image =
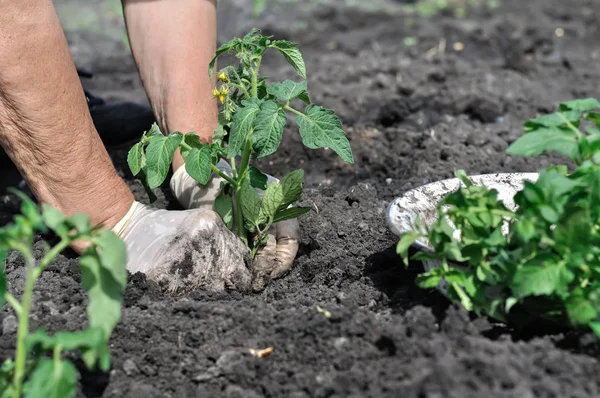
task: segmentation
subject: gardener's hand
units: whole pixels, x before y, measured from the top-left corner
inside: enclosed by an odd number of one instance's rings
[[[174,211],[154,209],[135,201],[129,212],[113,229],[124,241],[127,247],[128,261],[127,268],[131,273],[142,272],[164,288],[174,293],[181,293],[199,289],[211,291],[221,291],[226,290],[249,291],[251,286],[251,271],[248,265],[250,258],[246,247],[224,224],[218,214],[212,211],[196,209],[181,211]]]
[[[252,280],[252,290],[261,292],[271,280],[285,275],[291,269],[298,250],[301,238],[299,223],[296,219],[274,223],[269,233],[267,245],[259,250],[255,257]],[[173,175],[170,182],[171,191],[185,209],[206,209],[213,210],[215,200],[220,192],[220,185],[223,179],[213,173],[212,177],[206,185],[200,185],[186,172],[185,167],[180,167]],[[226,161],[222,160],[216,165],[219,170],[230,176],[232,175],[231,167]],[[271,176],[267,175],[269,184],[279,180]],[[263,191],[258,191],[260,196]]]

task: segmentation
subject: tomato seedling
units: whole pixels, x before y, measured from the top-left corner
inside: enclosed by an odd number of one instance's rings
[[[556,113],[542,116],[524,123],[525,133],[506,150],[510,155],[535,156],[550,152],[558,152],[571,160],[575,167],[571,172],[565,164],[542,169],[536,182],[525,181],[524,188],[515,195],[516,210],[510,210],[499,200],[497,191],[473,184],[462,170],[456,174],[465,185],[441,201],[437,209],[438,218],[431,228],[423,227],[423,232],[407,233],[402,236],[397,249],[407,263],[409,246],[418,238],[427,238],[435,253],[417,253],[413,259],[431,258],[442,261],[442,266],[418,276],[417,283],[424,288],[436,287],[443,279],[447,282],[449,297],[458,301],[468,310],[486,314],[503,321],[512,321],[516,324],[546,320],[569,327],[587,327],[600,336],[600,112],[600,102],[594,99],[583,99],[562,103]],[[453,237],[454,229],[450,223],[462,232],[458,238]],[[508,223],[508,235],[502,233],[502,223]]]
[[[114,233],[91,226],[87,216],[80,214],[65,218],[58,210],[42,204],[42,211],[24,194],[14,191],[23,201],[20,215],[15,216],[14,222],[0,229],[0,262],[2,269],[0,276],[0,306],[7,302],[15,312],[18,322],[16,350],[15,359],[7,359],[0,367],[0,390],[2,398],[37,397],[62,398],[76,396],[77,370],[71,362],[62,358],[63,351],[79,350],[88,369],[94,369],[97,363],[104,372],[111,370],[108,341],[114,327],[120,319],[122,296],[127,280],[125,245]],[[75,241],[89,242],[89,247],[81,254],[80,263],[82,283],[88,294],[87,310],[89,325],[88,329],[72,333],[61,331],[50,337],[43,328],[29,334],[29,317],[34,285],[46,267],[54,260],[57,255]],[[25,259],[26,279],[21,301],[8,291],[4,268],[9,251],[15,250]],[[48,249],[40,261],[35,260],[32,248],[36,234],[52,232],[60,239],[52,248],[44,241]]]
[[[174,153],[179,148],[185,161],[186,172],[201,184],[207,184],[213,172],[225,180],[215,204],[215,208],[229,228],[235,230],[253,254],[266,242],[267,232],[273,223],[298,217],[308,212],[310,208],[293,206],[301,197],[304,175],[301,169],[285,175],[282,179],[267,186],[267,176],[250,164],[253,158],[263,158],[277,152],[289,114],[293,115],[304,145],[311,149],[330,148],[349,164],[354,162],[349,142],[341,128],[342,123],[332,110],[313,104],[307,91],[305,62],[295,43],[283,40],[273,40],[271,36],[263,36],[254,29],[242,38],[236,38],[218,48],[208,68],[212,78],[218,56],[231,52],[240,60],[237,66],[227,66],[216,73],[221,86],[214,89],[213,95],[221,104],[218,124],[211,143],[202,143],[194,132],[187,133],[175,132],[165,137],[155,124],[128,153],[128,163],[133,175],[139,176],[149,193],[151,201],[156,200],[151,191],[164,182]],[[270,82],[259,74],[262,58],[269,49],[278,50],[303,80],[299,82],[288,80],[281,82]],[[227,159],[232,167],[232,175],[225,174],[215,166],[220,159]],[[291,106],[291,102],[298,99],[306,104],[304,112]]]

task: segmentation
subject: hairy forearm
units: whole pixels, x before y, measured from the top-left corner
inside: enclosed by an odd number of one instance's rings
[[[205,141],[210,140],[217,122],[217,106],[212,97],[213,82],[208,75],[208,65],[216,49],[216,0],[123,0],[127,28],[133,53],[144,85],[158,122],[164,133],[179,131],[183,133],[194,131]]]

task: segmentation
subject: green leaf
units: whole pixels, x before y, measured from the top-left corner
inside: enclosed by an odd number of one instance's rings
[[[4,306],[5,300],[5,295],[7,286],[5,272],[5,263],[9,252],[5,249],[0,248],[0,307]]]
[[[90,221],[89,217],[85,214],[81,213],[78,213],[66,219],[65,222],[67,225],[73,228],[80,234],[87,234],[91,233],[91,228]]]
[[[311,207],[294,207],[285,209],[281,210],[278,210],[273,219],[273,223],[275,223],[291,219],[297,218],[309,212],[314,208]]]
[[[199,149],[194,147],[186,153],[184,157],[186,170],[191,177],[202,185],[206,185],[210,179],[211,175],[211,167],[212,163],[211,156],[211,145],[205,144]]]
[[[222,187],[221,191],[215,200],[215,211],[219,214],[226,226],[230,229],[232,229],[233,223],[233,203],[232,196],[226,193]]]
[[[333,111],[316,105],[308,105],[306,111],[306,115],[299,115],[296,119],[304,145],[311,149],[322,148],[330,148],[336,152],[345,162],[352,164],[354,160],[349,142],[341,128],[341,122]]]
[[[600,102],[593,98],[588,98],[586,99],[579,99],[565,102],[559,105],[559,110],[564,112],[565,111],[585,112],[600,108]]]
[[[256,153],[258,158],[262,158],[275,152],[278,148],[280,144],[284,127],[286,123],[286,113],[275,100],[267,100],[260,105],[260,110],[256,115],[254,123],[254,133],[252,137],[253,143],[253,148]]]
[[[137,176],[142,169],[144,161],[143,156],[144,158],[144,148],[142,143],[138,142],[129,150],[127,158],[127,162],[131,171],[134,176]]]
[[[524,125],[525,129],[528,130],[537,129],[543,127],[549,128],[564,127],[567,125],[567,121],[573,124],[577,124],[581,116],[581,112],[571,111],[565,112],[559,112],[538,117],[538,118],[527,121]]]
[[[123,291],[126,285],[127,274],[126,267],[126,251],[124,243],[109,231],[103,231],[96,236],[94,242],[99,246],[97,251],[93,245],[85,250],[81,257],[80,261],[82,285],[88,292],[89,299],[87,309],[90,328],[100,328],[104,333],[104,338],[108,339],[121,316],[121,307]]]
[[[162,184],[166,177],[174,154],[182,140],[182,133],[173,133],[168,136],[153,136],[149,143],[146,152],[148,186],[152,189],[156,188]]]
[[[415,280],[415,282],[420,288],[427,289],[434,288],[438,286],[442,278],[442,276],[438,274],[434,273],[424,273],[418,275]]]
[[[597,317],[597,313],[594,307],[591,302],[580,295],[576,294],[572,294],[567,300],[565,304],[568,316],[570,321],[573,326],[580,326],[587,325]]]
[[[562,290],[571,282],[572,276],[568,270],[563,266],[555,263],[551,263],[543,266],[533,265],[526,265],[518,268],[513,277],[511,288],[513,292],[513,297],[520,298],[533,295],[534,296],[549,295]]]
[[[260,110],[260,105],[261,101],[255,98],[249,98],[251,99],[242,101],[242,107],[238,108],[237,112],[233,117],[231,130],[229,139],[228,158],[232,158],[241,154],[246,143],[248,137],[253,127],[256,116]]]
[[[56,362],[50,359],[42,358],[33,371],[25,387],[26,391],[25,398],[67,398],[74,397],[76,393],[77,377],[77,371],[74,365],[68,361],[60,360]]]
[[[96,246],[96,252],[97,252],[103,268],[109,271],[115,281],[123,292],[127,283],[127,272],[126,268],[127,262],[127,251],[125,243],[113,232],[108,230],[100,231],[93,239],[93,242]]]
[[[255,167],[251,165],[248,170],[248,176],[250,180],[250,185],[254,188],[259,189],[263,191],[267,189],[268,177]]]
[[[420,235],[416,233],[412,232],[406,232],[402,234],[401,238],[396,247],[396,252],[401,255],[405,265],[409,265],[409,260],[408,256],[409,248],[416,242]]]
[[[282,187],[280,183],[271,183],[267,188],[262,199],[261,207],[261,211],[265,219],[272,219],[282,204],[284,197]]]
[[[451,282],[449,286],[449,290],[453,292],[458,298],[461,303],[462,306],[468,311],[474,310],[473,309],[473,303],[471,299],[465,292],[461,286],[457,283],[453,282]]]
[[[305,170],[299,169],[285,175],[283,179],[280,181],[281,189],[282,187],[283,198],[281,206],[282,210],[286,208],[291,204],[299,200],[301,196],[303,187],[304,171]]]
[[[65,237],[68,235],[69,231],[68,227],[65,224],[65,217],[59,210],[44,203],[42,205],[42,217],[44,222],[46,226],[56,233],[60,237]]]
[[[254,188],[252,188],[247,178],[242,183],[240,190],[241,199],[242,203],[242,213],[244,218],[253,225],[257,225],[261,223],[260,211],[261,207],[261,201],[257,193]]]
[[[56,344],[56,339],[53,337],[48,335],[45,329],[38,329],[34,332],[29,334],[25,337],[25,344],[28,352],[39,344],[44,351],[52,349]]]
[[[298,95],[298,97],[299,99],[304,102],[308,105],[309,105],[311,104],[311,100],[307,90],[303,92]]]
[[[210,61],[209,66],[209,76],[212,80],[215,64],[218,57],[227,52],[236,49],[240,44],[242,39],[235,38],[230,41],[224,44],[217,49],[212,60]]]
[[[295,82],[290,80],[286,80],[280,83],[273,83],[267,87],[267,93],[274,96],[278,99],[283,102],[288,102],[302,94],[306,92],[307,88],[307,82]]]
[[[102,345],[105,342],[103,329],[98,328],[90,328],[85,330],[74,332],[67,332],[61,331],[56,333],[54,337],[54,344],[60,344],[64,350],[72,350],[88,348],[96,348]]]
[[[288,41],[282,40],[276,40],[271,43],[270,47],[275,48],[282,54],[287,61],[297,72],[302,78],[306,79],[306,70],[305,63],[303,59],[302,55],[298,49],[296,43]]]
[[[159,136],[163,136],[163,134],[160,129],[157,123],[155,122],[154,122],[149,130],[143,134],[142,140],[141,142],[143,143],[147,143],[152,137]]]
[[[557,128],[540,128],[540,129],[524,134],[509,146],[506,151],[508,154],[522,156],[537,156],[550,151],[554,151],[573,159],[577,157],[579,153],[579,146],[576,133],[570,130]]]
[[[591,322],[589,325],[589,326],[594,333],[599,337],[600,337],[600,322],[596,321],[597,322]]]

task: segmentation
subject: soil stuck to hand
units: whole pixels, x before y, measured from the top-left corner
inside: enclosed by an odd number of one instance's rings
[[[108,374],[87,372],[76,356],[72,355],[82,373],[79,397],[410,397],[418,398],[451,397],[600,397],[599,341],[590,334],[546,329],[515,331],[452,306],[434,290],[421,290],[414,285],[418,262],[405,269],[395,251],[396,239],[384,224],[387,203],[410,188],[449,177],[460,167],[470,174],[502,172],[529,172],[564,160],[556,156],[525,159],[505,155],[505,148],[521,134],[523,122],[544,112],[552,111],[559,102],[582,97],[600,97],[600,49],[598,45],[600,11],[593,0],[503,0],[497,10],[472,9],[461,19],[446,11],[428,19],[391,12],[407,2],[397,2],[392,11],[351,9],[342,2],[312,8],[301,2],[273,8],[254,22],[227,5],[221,6],[221,42],[254,26],[279,39],[295,40],[304,54],[310,78],[309,91],[314,100],[340,114],[357,160],[354,166],[343,164],[331,151],[305,149],[292,122],[287,128],[279,153],[260,162],[262,170],[276,176],[304,167],[307,184],[302,204],[316,209],[301,219],[303,241],[293,271],[258,294],[192,292],[174,299],[141,274],[131,275],[125,295],[123,318],[111,339],[113,370]],[[129,50],[99,35],[76,31],[67,33],[78,65],[95,71],[95,78],[85,82],[86,88],[109,99],[144,99],[141,87]],[[66,253],[47,269],[35,288],[31,328],[44,327],[51,331],[80,329],[85,318],[86,297],[80,283],[77,258]],[[10,311],[1,312],[0,361],[14,354],[15,322]],[[127,146],[109,149],[116,166],[140,201],[148,201],[141,184],[130,175],[126,163]],[[6,266],[10,290],[20,295],[24,282],[23,261],[13,253]],[[276,54],[263,60],[266,76],[294,79],[294,72]],[[165,183],[156,206],[177,208]],[[3,183],[14,180],[14,170],[2,169]],[[271,354],[261,357],[254,354],[272,346]],[[11,207],[0,203],[5,221]]]

